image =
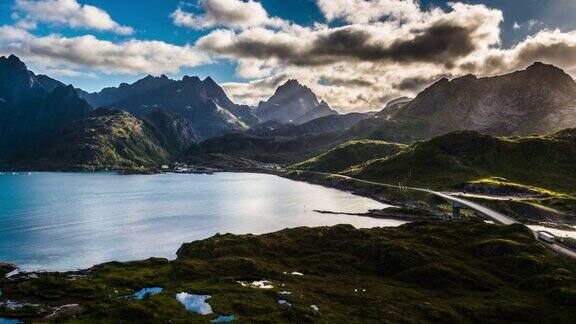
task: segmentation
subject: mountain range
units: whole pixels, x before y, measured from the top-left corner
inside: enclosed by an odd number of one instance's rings
[[[122,109],[137,117],[141,117],[158,108],[180,115],[189,120],[199,137],[204,139],[225,134],[230,132],[244,130],[259,123],[259,119],[251,111],[250,106],[237,105],[231,101],[221,87],[216,84],[210,77],[203,80],[197,77],[186,76],[181,80],[172,80],[164,75],[158,77],[148,76],[131,84],[124,83],[117,87],[104,89],[96,93],[87,93],[81,90],[78,91],[79,95],[94,107],[114,107]]]
[[[565,128],[576,127],[576,82],[562,70],[550,65],[535,63],[526,69],[505,75],[481,78],[470,75],[451,80],[441,79],[413,98],[398,98],[376,113],[360,113],[340,114],[318,98],[312,90],[295,80],[290,80],[278,87],[271,97],[254,108],[234,103],[213,79],[186,76],[179,80],[173,80],[164,75],[158,77],[148,76],[131,84],[124,84],[93,93],[89,93],[46,76],[33,74],[19,58],[12,56],[0,58],[0,148],[3,152],[0,161],[4,166],[55,166],[59,168],[85,166],[89,169],[101,167],[152,165],[186,156],[190,158],[204,154],[228,155],[268,162],[292,163],[326,151],[351,139],[382,140],[393,143],[412,143],[456,131],[472,130],[491,135],[508,136],[552,133]]]

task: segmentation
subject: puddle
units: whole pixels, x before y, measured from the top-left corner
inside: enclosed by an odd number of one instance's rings
[[[176,295],[176,299],[184,306],[186,310],[194,312],[203,315],[207,315],[212,314],[212,309],[210,305],[205,301],[212,297],[208,295],[193,295],[183,292]]]
[[[236,320],[236,317],[233,315],[229,315],[231,316],[220,316],[217,318],[213,320],[211,320],[211,323],[218,323],[231,322]]]
[[[155,295],[163,291],[163,288],[157,287],[152,287],[150,288],[145,288],[133,294],[133,298],[136,300],[141,300],[147,297]]]

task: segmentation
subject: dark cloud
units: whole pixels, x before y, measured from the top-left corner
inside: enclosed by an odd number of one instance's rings
[[[358,78],[348,79],[341,78],[335,77],[324,77],[320,79],[320,83],[332,86],[358,87],[368,87],[373,86],[373,83],[365,79]]]
[[[559,42],[554,44],[546,44],[535,42],[533,43],[529,43],[519,49],[516,55],[516,65],[521,66],[530,64],[536,61],[543,61],[561,66],[572,66],[576,65],[576,43]]]
[[[449,78],[452,76],[448,74],[438,74],[440,75],[428,76],[421,76],[406,78],[392,85],[394,89],[404,91],[419,92],[433,83],[443,78]]]
[[[440,23],[423,30],[414,30],[415,35],[412,39],[398,40],[388,46],[384,46],[368,31],[357,26],[350,26],[333,30],[327,33],[316,35],[314,40],[306,46],[289,42],[284,42],[277,39],[266,41],[252,37],[235,36],[233,42],[223,46],[216,38],[212,39],[208,36],[197,43],[200,48],[222,55],[231,56],[235,58],[254,58],[264,60],[273,58],[298,66],[315,66],[331,64],[338,62],[353,60],[369,62],[388,61],[405,63],[418,62],[440,63],[448,66],[454,60],[472,53],[477,47],[474,43],[473,34],[476,28],[460,26],[446,23]]]
[[[388,49],[387,54],[392,60],[400,62],[417,61],[450,64],[452,59],[463,57],[473,52],[476,48],[472,36],[473,29],[461,26],[447,25],[437,25],[425,30],[424,32],[417,36],[413,40],[405,41],[397,41]]]

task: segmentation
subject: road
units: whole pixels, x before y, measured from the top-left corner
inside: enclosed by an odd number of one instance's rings
[[[521,223],[510,217],[477,203],[460,198],[452,196],[448,194],[434,191],[429,189],[412,187],[407,187],[381,183],[359,179],[343,175],[311,171],[300,171],[305,173],[316,174],[326,176],[330,176],[358,182],[373,185],[404,190],[428,193],[437,196],[458,206],[463,206],[478,212],[492,219],[497,222],[506,225],[519,224]],[[538,236],[538,232],[531,230],[534,234],[535,239],[544,246],[554,251],[575,259],[576,259],[576,251],[555,243],[553,244],[542,241]]]

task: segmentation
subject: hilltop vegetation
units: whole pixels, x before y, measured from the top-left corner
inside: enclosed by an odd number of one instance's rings
[[[372,160],[366,164],[351,168],[346,173],[357,177],[389,183],[401,182],[407,185],[426,186],[436,189],[458,188],[469,182],[485,178],[497,177],[526,185],[564,192],[576,192],[576,170],[573,166],[576,162],[576,129],[569,129],[551,135],[518,137],[495,137],[471,131],[455,132],[412,145],[399,154],[386,158]]]
[[[360,140],[356,141],[349,141],[338,146],[321,155],[297,164],[291,167],[291,169],[326,172],[331,173],[338,173],[343,171],[352,166],[374,159],[387,157],[398,153],[407,146],[406,145],[373,140]]]
[[[6,281],[0,284],[3,299],[30,301],[41,305],[12,310],[0,307],[0,316],[27,319],[38,319],[51,312],[51,307],[78,302],[81,308],[74,319],[64,312],[52,318],[65,322],[122,322],[137,318],[143,323],[175,321],[206,323],[220,315],[234,315],[241,322],[413,322],[505,322],[514,321],[570,323],[576,314],[576,265],[569,260],[552,254],[533,240],[531,232],[521,225],[498,226],[470,220],[466,221],[412,223],[396,228],[379,228],[358,230],[348,225],[318,228],[298,228],[257,236],[218,235],[209,239],[183,245],[178,251],[176,260],[153,259],[135,262],[103,264],[92,269],[86,276],[72,277],[66,274],[40,274],[36,279],[23,277],[15,281]],[[213,296],[208,301],[214,311],[213,315],[201,315],[187,311],[174,298],[180,292]],[[165,290],[157,295],[133,301],[125,297],[145,287],[161,287]],[[260,280],[270,280],[271,289],[259,289],[242,286],[239,281],[247,283]],[[286,300],[290,305],[279,305],[278,300]],[[318,305],[318,311],[312,310],[311,305]],[[292,294],[280,294],[283,290]]]

